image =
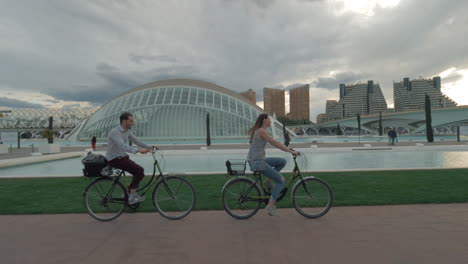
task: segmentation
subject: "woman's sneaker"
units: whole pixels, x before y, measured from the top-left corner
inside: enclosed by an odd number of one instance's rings
[[[145,200],[145,196],[141,196],[136,193],[134,194],[130,194],[128,200],[128,204],[131,205],[136,203],[143,202]]]
[[[267,212],[270,216],[277,216],[276,206],[274,205],[273,207],[269,207],[268,204],[265,208]]]

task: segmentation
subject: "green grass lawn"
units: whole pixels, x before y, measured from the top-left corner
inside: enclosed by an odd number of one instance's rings
[[[409,204],[426,203],[459,203],[468,201],[468,169],[454,169],[450,170],[431,170],[352,172],[332,172],[314,173],[313,175],[327,181],[333,189],[334,195],[334,206],[367,205]],[[85,212],[82,195],[84,189],[90,181],[84,177],[79,178],[49,178],[27,179],[0,179],[0,214],[30,214],[53,213],[81,213]],[[211,175],[207,176],[188,176],[187,178],[194,186],[197,195],[196,210],[221,210],[221,188],[229,178],[224,175]],[[147,195],[147,199],[137,211],[154,211],[151,200],[151,194]],[[285,199],[278,203],[278,207],[291,207],[290,192]],[[129,183],[130,177],[126,177],[125,181]]]

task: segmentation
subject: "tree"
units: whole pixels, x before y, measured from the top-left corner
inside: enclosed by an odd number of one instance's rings
[[[337,126],[336,130],[337,129],[336,135],[342,135],[342,131],[340,126],[338,122]]]
[[[359,141],[359,145],[360,143],[360,137],[361,123],[360,115],[361,114],[357,113],[357,117],[358,129]]]
[[[208,112],[206,118],[206,122],[207,138],[207,146],[210,146],[211,144],[210,129],[210,116]]]
[[[383,134],[382,118],[382,112],[380,112],[379,115],[379,126],[378,130],[379,132],[379,136],[382,136]]]
[[[53,139],[54,133],[52,127],[53,129],[53,118],[51,115],[49,118],[49,124],[48,128],[47,128],[42,132],[42,136],[46,138],[47,138],[49,144],[53,144]]]
[[[425,96],[425,105],[426,123],[426,133],[427,141],[429,142],[433,142],[434,140],[432,124],[431,109],[430,97],[427,93]]]
[[[48,144],[53,144],[53,140],[54,132],[48,128],[47,128],[42,132],[42,136],[48,140]]]

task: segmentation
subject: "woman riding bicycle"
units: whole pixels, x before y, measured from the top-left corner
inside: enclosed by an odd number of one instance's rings
[[[267,142],[273,146],[283,151],[288,152],[294,155],[299,155],[299,153],[290,149],[270,136],[267,131],[267,128],[271,126],[271,121],[268,115],[264,113],[259,115],[253,127],[249,130],[250,142],[250,146],[247,158],[252,171],[258,171],[269,178],[266,182],[267,185],[271,185],[271,180],[275,181],[276,183],[272,190],[268,205],[265,208],[270,216],[276,216],[276,208],[275,203],[284,185],[285,181],[284,177],[279,173],[286,164],[286,160],[282,158],[265,158],[265,147]]]

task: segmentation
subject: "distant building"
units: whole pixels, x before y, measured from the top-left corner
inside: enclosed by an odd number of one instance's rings
[[[243,96],[254,105],[256,105],[256,92],[251,89],[248,90],[244,92],[242,92],[239,94]]]
[[[393,86],[394,92],[395,112],[401,112],[413,110],[420,110],[425,108],[425,94],[430,95],[431,104],[431,108],[438,108],[453,107],[458,104],[441,92],[441,77],[435,77],[431,79],[423,79],[423,78],[411,80],[409,78],[405,78],[400,82],[394,82]]]
[[[281,89],[267,88],[266,87],[263,89],[264,103],[264,111],[269,114],[273,116],[274,115],[277,117],[285,117],[285,91]]]
[[[350,85],[340,84],[340,100],[333,106],[334,102],[330,100],[328,115],[328,120],[335,120],[344,118],[355,117],[358,113],[362,116],[387,111],[387,104],[379,84],[370,80],[366,83],[361,83]]]
[[[326,103],[326,112],[328,120],[331,113],[332,109],[338,104],[338,101],[336,100],[327,100]]]
[[[310,85],[306,83],[306,85],[290,89],[290,98],[289,96],[290,104],[290,118],[296,120],[310,120],[310,108],[309,91]]]
[[[316,120],[317,124],[319,124],[324,123],[328,121],[328,115],[323,113],[322,114],[318,114]]]

